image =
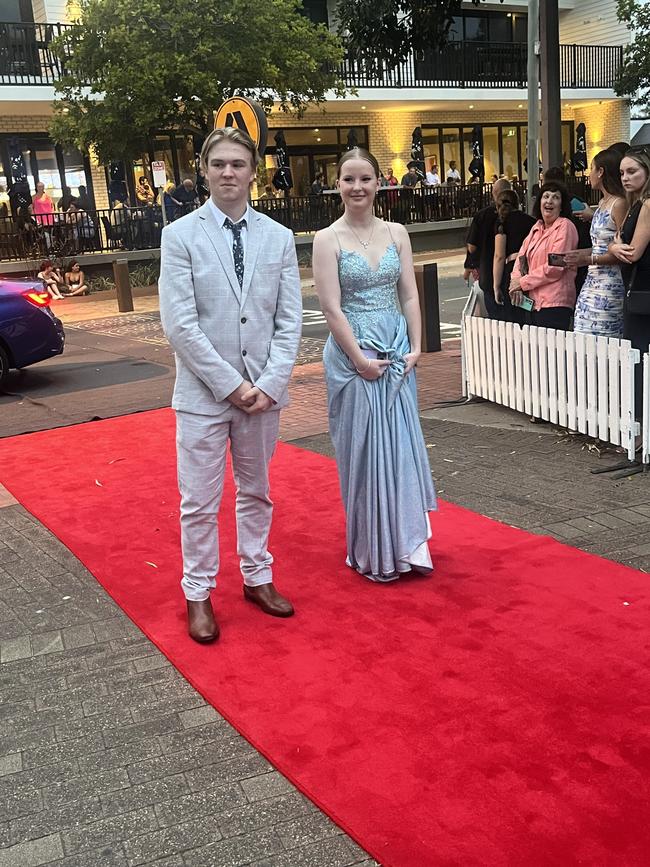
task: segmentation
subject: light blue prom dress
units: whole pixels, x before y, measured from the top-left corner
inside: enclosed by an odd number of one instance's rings
[[[417,410],[415,372],[405,377],[403,356],[410,351],[406,321],[398,306],[397,285],[400,274],[400,259],[396,244],[390,243],[375,271],[365,257],[355,252],[340,249],[339,260],[341,307],[361,348],[386,354],[391,363],[379,380],[367,381],[359,376],[350,360],[329,335],[324,352],[324,363],[328,394],[329,424],[337,461],[342,497],[346,513],[347,563],[373,581],[389,581],[410,570],[429,572],[432,568],[427,542],[431,534],[427,511],[436,509],[436,496]]]

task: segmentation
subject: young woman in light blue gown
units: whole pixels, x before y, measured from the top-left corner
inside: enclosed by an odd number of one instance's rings
[[[409,236],[403,226],[383,221],[374,216],[374,199],[381,180],[377,159],[361,148],[350,150],[339,161],[337,186],[344,206],[343,216],[314,237],[313,272],[320,303],[331,333],[324,351],[325,378],[327,383],[330,432],[333,441],[346,514],[347,564],[375,582],[391,581],[408,571],[429,572],[432,567],[427,541],[431,534],[428,512],[436,508],[436,498],[417,409],[414,367],[421,352],[421,318]]]

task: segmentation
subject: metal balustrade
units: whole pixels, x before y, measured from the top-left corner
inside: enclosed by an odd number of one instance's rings
[[[381,58],[357,59],[350,53],[339,69],[346,85],[367,88],[464,88],[527,87],[527,45],[523,43],[498,43],[454,41],[438,50],[429,50],[418,56],[414,53],[394,70],[388,70]],[[613,88],[623,57],[623,47],[602,45],[560,45],[560,83],[562,88]]]
[[[454,41],[439,49],[427,51],[420,55],[414,53],[394,70],[388,71],[380,58],[369,60],[355,59],[351,53],[338,69],[346,85],[353,87],[463,88],[526,87],[526,43],[502,43],[470,41]],[[78,26],[58,23],[28,23],[0,22],[0,84],[16,84],[39,85],[54,83],[62,74],[62,61],[52,52],[52,41],[66,31]],[[623,57],[623,46],[591,45],[560,45],[561,84],[563,88],[612,88]]]
[[[21,216],[0,217],[0,261],[63,257],[124,249],[129,250],[155,249],[159,247],[163,224],[161,206],[137,207],[112,210],[102,209],[72,214],[67,212],[37,217]],[[464,185],[417,188],[381,187],[375,200],[375,213],[381,218],[404,224],[464,220],[467,224],[478,211],[492,202],[492,184]],[[295,234],[312,233],[329,225],[342,214],[340,195],[333,191],[317,196],[298,196],[252,200],[252,207],[292,230]],[[569,184],[571,192],[594,206],[597,202],[599,193],[591,189],[585,178],[575,178]],[[526,182],[514,184],[522,200],[526,192]]]
[[[72,25],[56,23],[22,23],[0,22],[0,84],[41,85],[52,84],[60,78],[63,70],[61,61],[55,54],[52,48],[53,40],[59,36],[66,30],[70,30]]]

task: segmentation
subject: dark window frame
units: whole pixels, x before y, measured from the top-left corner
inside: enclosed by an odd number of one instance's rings
[[[462,9],[457,17],[462,18],[463,24],[462,41],[479,41],[477,40],[468,40],[466,33],[466,22],[468,18],[483,18],[487,20],[487,39],[484,41],[490,43],[494,41],[491,31],[491,22],[498,19],[500,20],[507,19],[510,24],[510,38],[508,42],[515,42],[515,22],[516,18],[527,18],[527,10],[524,6],[521,11],[513,11],[509,13],[502,10],[475,10],[477,11]]]
[[[442,124],[430,124],[422,123],[422,131],[425,139],[428,131],[435,131],[438,136],[438,157],[441,173],[445,172],[448,165],[448,160],[444,152],[443,130],[454,130],[458,131],[459,153],[459,170],[465,183],[469,173],[468,168],[465,164],[465,142],[463,134],[464,130],[470,128],[469,123],[459,124],[448,123]],[[522,152],[522,129],[527,128],[527,121],[498,122],[478,123],[473,125],[498,129],[499,175],[504,171],[503,152],[503,128],[517,127],[518,166],[517,165],[519,179],[523,178],[523,162],[527,155]],[[574,152],[575,146],[575,120],[562,121],[562,126],[568,127],[570,131],[569,140],[570,145],[568,159],[570,160]],[[425,157],[429,156],[426,151],[427,145],[425,141]]]
[[[7,183],[8,188],[13,184],[14,180],[11,173],[9,153],[9,141],[14,138],[28,143],[39,140],[47,140],[53,148],[61,187],[65,186],[65,168],[63,152],[63,147],[59,144],[52,141],[47,131],[41,132],[6,132],[0,133],[0,157]],[[94,188],[89,157],[82,152],[82,156],[87,192],[94,203]],[[29,170],[33,177],[35,185],[40,179],[37,160],[34,147],[30,146]]]

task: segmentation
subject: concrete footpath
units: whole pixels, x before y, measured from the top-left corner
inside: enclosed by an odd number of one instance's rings
[[[210,707],[135,627],[82,566],[56,539],[0,488],[0,867],[156,865],[160,867],[340,867],[376,863],[298,792]],[[532,425],[525,417],[484,404],[461,403],[460,350],[456,341],[445,343],[443,352],[423,357],[418,369],[419,400],[432,473],[442,497],[488,516],[642,569],[650,571],[650,500],[647,475],[616,480],[589,471],[621,457],[611,452],[599,455],[585,437],[569,437],[547,425]],[[292,405],[282,416],[282,438],[302,447],[330,455],[322,364],[309,360],[295,369],[291,387]],[[101,319],[95,306],[92,321]]]

